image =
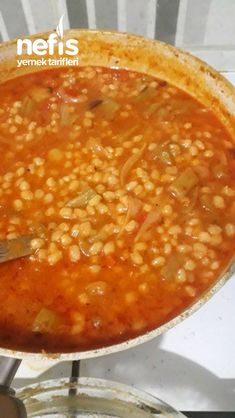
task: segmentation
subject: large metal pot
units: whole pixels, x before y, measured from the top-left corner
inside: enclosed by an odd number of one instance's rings
[[[79,64],[126,68],[158,77],[176,85],[198,99],[205,105],[210,107],[221,120],[230,132],[235,142],[235,88],[214,70],[198,59],[182,51],[163,43],[132,35],[105,31],[75,30],[69,30],[64,33],[65,39],[74,38],[79,40]],[[182,313],[165,324],[150,332],[122,343],[98,349],[74,353],[35,353],[21,352],[0,348],[0,355],[24,359],[39,360],[51,358],[58,360],[86,359],[127,349],[150,340],[171,328],[200,308],[215,292],[223,286],[231,275],[234,264],[232,260],[226,270],[211,288]],[[0,83],[17,76],[40,70],[40,67],[23,67],[17,68],[16,40],[0,45]],[[45,33],[38,36],[30,36],[29,39],[34,40],[38,38],[48,39],[49,33]],[[31,55],[30,59],[38,59],[36,55]],[[24,59],[29,58],[25,55],[19,58]],[[50,57],[44,54],[44,58]]]

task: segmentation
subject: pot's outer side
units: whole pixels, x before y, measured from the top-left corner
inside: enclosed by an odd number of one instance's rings
[[[65,31],[64,39],[77,39],[79,43],[78,59],[81,66],[88,65],[123,68],[148,74],[166,81],[189,93],[211,109],[223,123],[235,141],[235,88],[213,69],[200,60],[183,51],[158,41],[153,41],[134,35],[105,31],[80,30],[74,29]],[[62,353],[37,353],[21,352],[0,348],[0,355],[33,360],[53,359],[60,361],[91,358],[116,352],[135,346],[150,340],[168,330],[189,316],[197,310],[219,290],[233,273],[235,269],[235,263],[233,259],[226,270],[209,290],[182,313],[165,324],[148,333],[122,343],[102,348],[82,352]],[[42,57],[31,55],[17,56],[16,51],[17,39],[0,45],[0,83],[25,74],[46,69],[46,67],[30,66],[17,67],[17,59],[38,59]],[[27,38],[33,40],[40,38],[47,40],[50,33],[30,36]],[[60,56],[50,56],[45,54],[42,58],[60,58]]]

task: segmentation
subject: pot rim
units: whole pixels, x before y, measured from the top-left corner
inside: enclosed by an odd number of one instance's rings
[[[31,352],[14,350],[0,347],[0,355],[27,360],[41,361],[46,360],[65,361],[89,359],[114,353],[131,348],[149,341],[172,328],[191,315],[204,305],[227,281],[233,275],[235,264],[231,259],[230,264],[226,270],[209,289],[181,313],[169,321],[154,329],[141,335],[123,342],[100,348],[76,352],[49,353],[45,352]],[[211,82],[215,87],[218,82],[220,94],[224,94],[224,103],[227,96],[230,100],[233,96],[235,91],[233,86],[210,66],[198,58],[178,48],[176,48],[161,41],[148,39],[141,36],[125,33],[113,31],[94,30],[86,29],[69,29],[64,31],[66,36],[76,35],[79,39],[80,34],[85,36],[94,35],[126,40],[135,44],[139,42],[147,48],[157,46],[169,53],[179,56],[180,59],[185,59],[188,65],[192,66],[194,70],[198,66],[200,71],[204,73],[205,77],[205,81]],[[0,45],[0,55],[4,48],[15,45],[17,38]],[[27,36],[27,39],[34,39],[40,37],[45,37],[51,33],[46,31],[45,33]],[[230,115],[228,113],[228,119],[231,114],[235,113],[235,101],[232,99]],[[120,65],[119,68],[126,68],[126,65]],[[235,125],[234,127],[234,135],[235,133]]]

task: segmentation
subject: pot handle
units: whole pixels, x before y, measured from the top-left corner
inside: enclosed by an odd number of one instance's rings
[[[0,356],[0,406],[1,416],[5,418],[27,418],[26,410],[24,404],[20,400],[16,398],[14,390],[10,388],[12,381],[22,360],[5,357]]]

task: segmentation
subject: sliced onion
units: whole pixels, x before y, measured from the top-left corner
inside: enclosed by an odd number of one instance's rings
[[[90,250],[90,245],[88,241],[84,240],[79,240],[79,245],[80,249],[84,256],[85,255],[87,257],[91,256],[90,255],[89,248]]]
[[[56,313],[51,310],[47,308],[42,308],[37,315],[33,323],[32,328],[33,332],[46,333],[44,332],[51,333],[55,332],[55,328],[57,324],[58,320]]]
[[[93,197],[95,197],[97,193],[96,192],[94,189],[88,188],[81,192],[75,197],[67,202],[66,205],[67,207],[76,208],[85,207]]]
[[[161,221],[162,217],[162,214],[160,210],[159,209],[155,209],[148,213],[148,214],[145,220],[141,226],[136,236],[135,241],[136,243],[142,236],[142,235],[150,229],[152,225],[156,223]]]
[[[65,103],[82,103],[86,101],[87,99],[85,95],[81,95],[77,97],[74,97],[69,95],[63,91],[62,90],[58,90],[57,93],[58,97],[62,99]]]
[[[130,128],[123,131],[117,136],[117,141],[119,142],[123,142],[130,139],[134,134],[135,136],[139,128],[139,126],[137,125],[135,125]]]
[[[180,267],[184,264],[184,260],[182,256],[180,255],[172,255],[168,261],[167,265],[163,266],[161,270],[161,274],[165,279],[169,280],[173,280],[176,276],[176,274]]]
[[[199,194],[199,188],[197,187],[196,186],[193,190],[189,200],[189,203],[187,207],[183,209],[184,214],[185,213],[188,213],[192,211],[194,208],[197,202]]]
[[[102,155],[108,157],[108,153],[106,149],[104,148],[99,139],[91,137],[87,140],[85,145],[87,149],[91,150],[94,153],[98,155]]]
[[[125,184],[126,179],[129,173],[132,168],[138,161],[141,157],[143,153],[146,146],[146,144],[144,144],[141,149],[140,149],[134,154],[132,154],[124,164],[121,170],[120,177],[121,186],[123,187]]]
[[[74,113],[71,113],[69,104],[65,103],[61,103],[60,111],[61,121],[61,125],[64,126],[72,125],[75,121],[77,117],[78,116]]]
[[[190,191],[196,186],[197,186],[199,182],[199,178],[191,168],[192,167],[188,167],[181,173],[176,178],[172,183],[169,188],[170,192],[177,198],[181,199],[187,196]]]
[[[111,99],[107,99],[103,101],[102,102],[98,107],[97,110],[106,120],[113,120],[117,111],[119,110],[120,106],[117,102]]]
[[[142,207],[143,204],[141,200],[137,198],[131,198],[130,200],[130,204],[128,210],[129,208],[130,216],[131,217],[136,217],[136,216],[140,211]]]
[[[136,216],[139,212],[142,206],[142,202],[139,199],[135,198],[129,197],[128,202],[128,208],[124,222],[118,235],[119,238],[121,234],[122,234],[126,226],[130,219],[136,217]]]

